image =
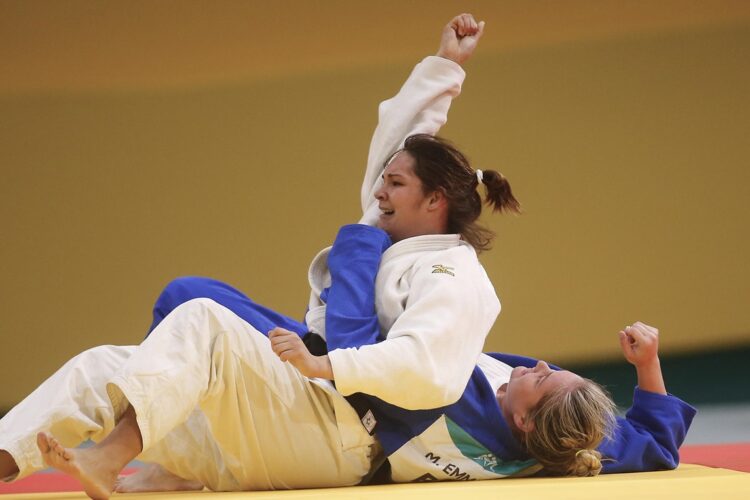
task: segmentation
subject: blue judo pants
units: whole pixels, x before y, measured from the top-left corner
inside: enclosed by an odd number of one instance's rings
[[[166,286],[157,299],[153,309],[153,322],[148,331],[147,337],[164,318],[178,306],[190,300],[198,298],[209,298],[229,309],[251,325],[262,334],[267,335],[270,330],[276,327],[280,327],[294,332],[302,337],[308,333],[308,329],[306,325],[258,304],[254,302],[240,291],[222,282],[210,278],[198,277],[181,277],[172,281]]]

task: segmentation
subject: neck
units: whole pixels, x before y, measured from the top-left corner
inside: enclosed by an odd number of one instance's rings
[[[418,236],[449,234],[447,224],[442,220],[436,217],[425,221],[410,234],[402,239]]]

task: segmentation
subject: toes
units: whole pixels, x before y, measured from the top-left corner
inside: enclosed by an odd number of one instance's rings
[[[39,432],[37,435],[37,445],[40,450],[43,454],[49,453],[50,449],[49,441],[47,433]]]
[[[71,456],[67,449],[60,444],[54,437],[49,437],[49,444],[52,451],[60,457],[66,460],[70,460]]]
[[[72,459],[72,455],[70,451],[64,447],[49,433],[41,432],[37,434],[37,445],[43,456],[45,463],[50,466],[59,466],[59,458],[65,461],[69,461]]]

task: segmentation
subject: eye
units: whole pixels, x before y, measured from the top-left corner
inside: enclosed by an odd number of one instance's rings
[[[547,374],[543,376],[542,376],[537,379],[536,386],[538,386],[542,384],[547,378],[551,374]]]

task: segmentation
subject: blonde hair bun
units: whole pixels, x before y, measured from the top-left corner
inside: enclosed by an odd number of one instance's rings
[[[580,477],[595,476],[599,474],[602,468],[601,455],[597,450],[581,449],[575,453],[575,458],[571,466],[571,475]]]

